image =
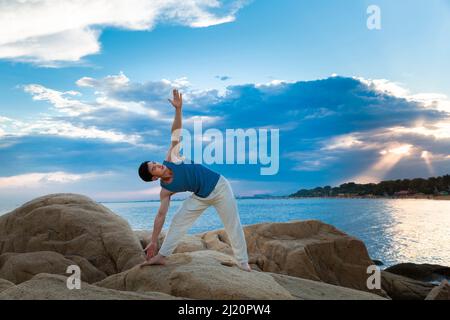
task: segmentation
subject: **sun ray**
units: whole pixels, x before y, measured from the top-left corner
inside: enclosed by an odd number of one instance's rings
[[[428,169],[429,173],[433,176],[435,175],[435,171],[432,164],[432,155],[429,151],[423,150],[421,154],[421,157],[424,161]]]
[[[361,174],[351,180],[360,183],[365,183],[376,182],[381,181],[390,170],[403,158],[410,155],[413,145],[408,144],[394,146],[383,150],[380,153],[381,156],[378,161],[367,170]]]

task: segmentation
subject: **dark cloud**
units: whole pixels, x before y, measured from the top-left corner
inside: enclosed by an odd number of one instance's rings
[[[215,78],[220,80],[222,81],[226,81],[231,79],[231,77],[227,76],[216,76]]]
[[[262,86],[258,87],[252,84],[228,87],[229,93],[226,97],[214,106],[216,111],[231,118],[240,119],[245,119],[245,124],[250,126],[279,125],[294,120],[298,125],[298,132],[304,137],[330,136],[364,130],[401,125],[409,125],[416,120],[432,121],[442,119],[444,114],[435,110],[425,109],[419,104],[375,91],[358,80],[351,78],[334,77],[323,80],[280,84],[275,86]],[[321,130],[316,130],[319,122]]]

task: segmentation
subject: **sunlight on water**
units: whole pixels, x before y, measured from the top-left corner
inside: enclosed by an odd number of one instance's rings
[[[392,200],[389,204],[389,209],[392,213],[393,220],[393,224],[387,228],[386,235],[392,239],[393,253],[397,259],[402,259],[410,261],[440,261],[444,264],[448,265],[450,257],[450,203],[447,201],[438,201],[416,200]]]

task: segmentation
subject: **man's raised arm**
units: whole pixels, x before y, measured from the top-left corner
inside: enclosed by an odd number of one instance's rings
[[[173,100],[169,99],[169,101],[175,109],[175,115],[171,131],[171,143],[166,159],[168,161],[172,161],[181,157],[179,153],[180,149],[180,143],[182,124],[182,96],[177,89],[173,89]]]

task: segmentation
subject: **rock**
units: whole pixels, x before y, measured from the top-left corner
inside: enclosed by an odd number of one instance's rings
[[[70,291],[67,287],[67,278],[59,275],[43,274],[39,274],[29,280],[18,285],[10,285],[5,290],[0,289],[0,296],[0,300],[160,300],[179,299],[169,295],[157,292],[136,293],[130,292],[123,292],[99,287],[82,282],[80,290],[74,289]],[[1,289],[1,279],[0,281],[0,287]]]
[[[82,280],[86,282],[91,283],[97,282],[107,277],[107,275],[102,271],[93,266],[88,260],[83,257],[75,255],[67,255],[64,257],[74,262],[74,264],[80,267]],[[67,274],[66,273],[62,274],[67,276]],[[45,272],[48,273],[50,272]]]
[[[11,282],[4,279],[0,278],[0,293],[9,288],[14,286],[14,283]]]
[[[178,245],[174,251],[174,253],[181,253],[198,251],[207,249],[206,245],[200,236],[196,235],[186,235]]]
[[[426,297],[434,287],[432,284],[415,280],[388,272],[382,270],[381,275],[381,285],[383,290],[394,300],[424,300]]]
[[[65,275],[68,267],[72,265],[76,265],[80,267],[82,280],[91,283],[99,281],[106,278],[106,274],[96,268],[85,259],[82,257],[70,256],[71,260],[56,252],[46,251],[41,252],[19,253],[6,253],[0,256],[0,278],[8,280],[16,284],[29,280],[35,275],[41,273],[47,273]]]
[[[139,242],[126,221],[103,206],[84,196],[73,194],[53,194],[35,199],[7,214],[0,216],[0,254],[11,252],[16,253],[21,253],[43,251],[51,251],[59,253],[64,256],[79,256],[84,258],[95,267],[107,275],[114,274],[128,269],[144,261],[144,256]]]
[[[119,274],[111,276],[95,285],[120,290],[126,290],[138,292],[153,291],[161,291],[172,295],[197,299],[290,299],[313,300],[317,299],[326,300],[383,300],[380,296],[362,291],[341,287],[319,282],[272,273],[263,273],[255,271],[248,273],[233,266],[234,261],[224,254],[209,250],[176,254],[169,257],[165,266],[150,266],[141,268],[137,267]]]
[[[134,233],[140,242],[141,246],[143,249],[147,247],[148,244],[150,243],[152,235],[152,230],[134,230]],[[163,231],[162,230],[160,234],[158,237],[158,249],[160,248],[162,244],[165,237],[165,232]]]
[[[310,280],[273,273],[269,273],[275,280],[295,297],[302,300],[386,300],[386,299],[376,294],[372,294],[367,292],[328,284]]]
[[[367,267],[374,264],[368,254],[364,244],[359,240],[349,236],[330,225],[325,224],[319,221],[297,221],[288,223],[269,223],[253,225],[244,227],[249,253],[251,268],[256,271],[279,273],[356,289],[371,292],[367,287],[366,283],[368,276]],[[202,250],[214,250],[232,256],[233,254],[228,236],[224,230],[217,230],[195,235],[186,235],[173,253],[192,252]],[[151,235],[151,231],[138,231],[137,235],[141,240],[142,246],[146,246]],[[163,236],[159,240],[159,247],[165,237]],[[378,291],[377,294],[383,295],[383,291]]]
[[[440,282],[446,279],[450,279],[450,268],[445,266],[429,264],[402,263],[390,267],[385,269],[387,271],[391,273],[407,277],[413,279],[426,282]]]
[[[366,284],[368,276],[367,269],[373,263],[363,242],[342,232],[330,225],[314,220],[296,221],[286,223],[267,223],[251,225],[244,228],[249,253],[250,263],[256,264],[261,271],[277,273],[303,278],[370,292]],[[224,230],[206,232],[201,235],[208,249],[212,249],[227,254],[232,254],[229,240]]]
[[[177,246],[173,253],[179,253],[197,251],[206,249],[206,245],[200,235],[194,235],[186,234]],[[149,243],[151,239],[152,234],[152,230],[137,230],[133,232],[138,238],[141,244],[142,248],[145,248]],[[160,248],[164,240],[165,236],[165,232],[163,230],[158,237],[158,249]]]
[[[154,291],[163,292],[174,296],[199,299],[295,299],[292,295],[275,281],[269,274],[258,272],[247,272],[240,269],[236,266],[229,266],[235,262],[229,256],[215,251],[207,250],[174,254],[168,257],[166,266],[151,266],[141,267],[137,266],[127,271],[109,277],[97,283],[98,286],[118,290],[139,292]]]
[[[219,229],[221,230],[216,230],[204,233],[200,235],[205,244],[207,249],[214,250],[233,256],[233,253],[228,236],[224,229]],[[248,240],[248,230],[249,226],[244,227],[244,231],[247,243],[247,247],[249,247]]]
[[[426,300],[450,300],[450,285],[447,280],[443,280],[440,285],[432,289],[425,299]]]

